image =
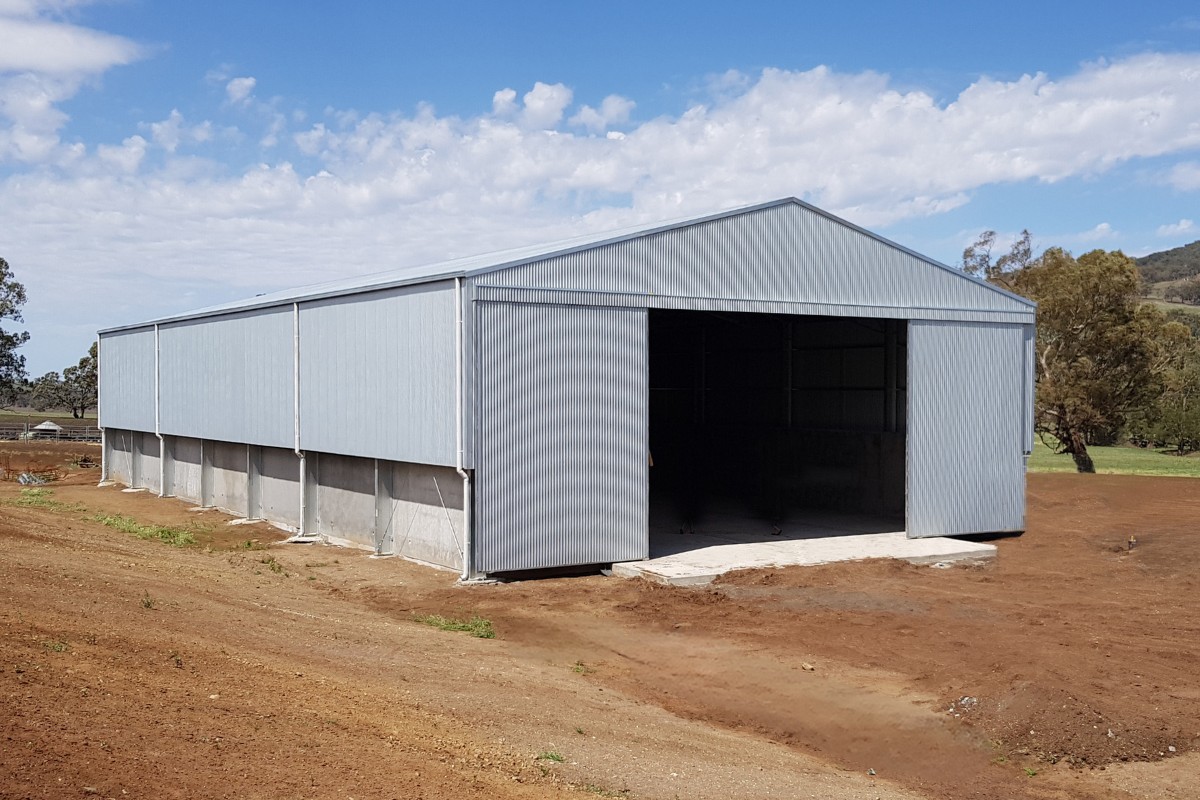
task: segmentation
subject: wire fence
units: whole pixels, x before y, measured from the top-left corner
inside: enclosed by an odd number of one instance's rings
[[[82,442],[101,442],[101,432],[99,428],[90,426],[63,427],[57,430],[38,430],[35,425],[27,424],[17,425],[0,425],[0,441],[59,441]]]

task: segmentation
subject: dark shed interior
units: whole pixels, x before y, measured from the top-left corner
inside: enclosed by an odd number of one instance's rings
[[[906,320],[669,310],[649,310],[650,503],[652,527],[702,531],[715,519],[739,518],[752,527],[787,533],[788,526],[817,510],[903,518],[905,498]]]

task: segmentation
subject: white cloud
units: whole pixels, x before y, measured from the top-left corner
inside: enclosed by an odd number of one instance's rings
[[[0,40],[5,44],[0,50],[0,72],[30,72],[61,76],[74,76],[100,73],[114,66],[132,63],[144,54],[143,48],[128,39],[58,21],[24,15],[20,16],[7,14],[0,7]]]
[[[47,16],[83,3],[71,1],[1,0],[0,5],[0,82],[0,162],[39,163],[64,167],[76,162],[82,153],[81,145],[61,143],[59,132],[69,118],[57,105],[74,96],[84,81],[115,66],[131,63],[145,55],[144,49],[128,39],[76,26]]]
[[[585,104],[577,114],[570,119],[571,124],[581,126],[597,133],[605,131],[610,126],[627,122],[636,102],[617,95],[609,95],[603,100],[599,109],[595,109]]]
[[[28,284],[30,321],[70,313],[96,327],[344,274],[373,271],[794,195],[872,228],[961,207],[983,186],[1101,175],[1116,165],[1146,157],[1194,158],[1200,144],[1200,54],[1141,55],[1084,67],[1066,76],[1029,75],[1009,82],[981,78],[944,104],[925,91],[899,89],[885,75],[839,73],[823,67],[805,71],[766,70],[756,76],[724,76],[720,95],[675,115],[629,123],[632,100],[612,95],[595,108],[583,107],[563,123],[573,95],[565,85],[539,82],[523,94],[502,88],[474,116],[440,115],[426,105],[411,113],[327,109],[298,133],[286,127],[304,118],[281,106],[265,104],[242,140],[219,120],[192,125],[176,110],[115,146],[64,145],[56,137],[65,118],[57,105],[75,89],[42,75],[23,84],[10,75],[0,92],[0,160],[41,162],[0,178],[0,250]],[[1177,164],[1168,177],[1181,190],[1200,188],[1200,161]],[[241,170],[246,139],[272,148],[269,163]],[[1104,222],[1072,241],[1110,241],[1119,235]],[[164,160],[144,157],[150,143],[172,155]]]
[[[511,87],[496,91],[493,97],[493,113],[498,116],[507,116],[516,112],[517,108],[516,98],[518,94]]]
[[[260,145],[265,148],[272,148],[278,145],[281,138],[287,128],[287,119],[285,115],[277,112],[271,115],[271,121],[266,132],[260,139]]]
[[[1175,223],[1162,225],[1157,228],[1157,235],[1165,237],[1170,237],[1188,233],[1196,229],[1193,220],[1184,218]]]
[[[196,125],[186,125],[182,115],[177,109],[173,109],[166,119],[145,125],[149,130],[154,143],[169,153],[175,153],[181,144],[190,144],[207,142],[213,140],[213,127],[211,122],[205,121]]]
[[[526,126],[533,128],[552,128],[559,123],[566,108],[572,102],[572,91],[562,83],[550,84],[536,82],[532,90],[523,95],[523,105],[522,118]]]
[[[0,117],[9,124],[0,127],[0,163],[7,161],[37,163],[51,161],[57,154],[61,159],[59,131],[67,120],[67,115],[55,105],[74,94],[75,84],[57,78],[37,76],[28,72],[7,77],[0,77]]]
[[[1116,234],[1111,225],[1107,222],[1098,223],[1094,228],[1079,234],[1074,237],[1077,241],[1084,242],[1096,242],[1114,238]]]
[[[1200,161],[1187,161],[1175,165],[1167,174],[1166,182],[1174,188],[1181,191],[1194,191],[1200,188]]]
[[[228,81],[225,88],[227,97],[230,102],[234,104],[248,104],[252,98],[252,93],[256,85],[256,79],[253,77],[237,77]]]
[[[101,160],[117,167],[122,173],[133,173],[137,171],[145,155],[147,147],[147,141],[141,136],[135,135],[125,139],[120,146],[100,145],[97,149],[97,154]]]

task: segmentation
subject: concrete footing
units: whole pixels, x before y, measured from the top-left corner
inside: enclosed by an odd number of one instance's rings
[[[902,532],[843,535],[826,537],[713,545],[646,560],[613,564],[613,574],[623,577],[640,577],[666,584],[681,586],[707,585],[724,573],[737,570],[813,565],[879,558],[893,558],[920,564],[931,564],[987,560],[995,557],[996,545],[942,537],[910,539]]]
[[[307,451],[301,459],[294,451],[283,448],[216,441],[140,431],[106,429],[104,453],[107,477],[136,491],[149,491],[197,504],[198,510],[216,508],[246,520],[264,520],[297,534],[288,541],[306,542],[321,541],[370,549],[380,555],[397,555],[455,570],[461,570],[465,519],[462,479],[453,467],[398,462]]]

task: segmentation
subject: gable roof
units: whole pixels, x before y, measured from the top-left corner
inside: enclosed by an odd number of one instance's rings
[[[795,206],[817,215],[845,229],[936,269],[950,273],[957,279],[973,283],[1033,311],[1035,303],[900,245],[794,197],[735,208],[711,214],[585,235],[555,242],[386,271],[257,295],[249,298],[132,324],[101,329],[100,334],[143,328],[151,325],[190,320],[400,287],[457,278],[470,278],[517,268],[648,237],[772,209]]]

